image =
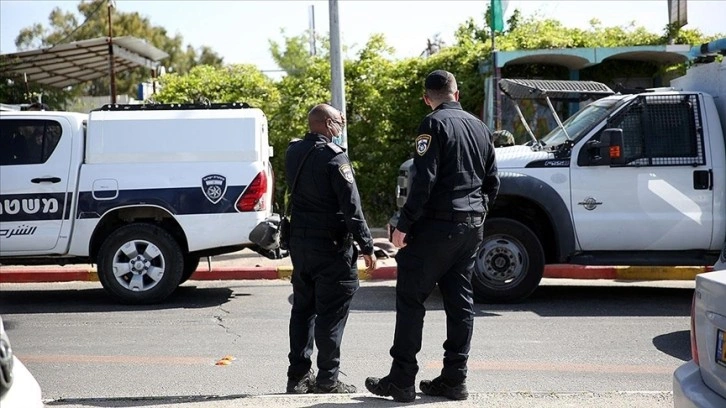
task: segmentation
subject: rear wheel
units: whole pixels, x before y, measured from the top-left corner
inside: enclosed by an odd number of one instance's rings
[[[536,234],[529,228],[518,221],[502,218],[494,218],[486,221],[484,227],[484,239],[477,253],[474,276],[472,280],[475,298],[479,302],[510,302],[522,300],[531,294],[538,286],[543,275],[545,262],[543,249]]]
[[[180,283],[184,283],[191,277],[198,267],[200,263],[200,257],[188,255],[184,257],[184,264],[182,273],[182,277]]]
[[[111,233],[101,246],[98,258],[98,276],[104,288],[121,302],[132,304],[146,304],[160,302],[170,295],[180,283],[183,269],[183,255],[178,243],[169,233],[155,225],[144,223],[137,223],[121,227]]]

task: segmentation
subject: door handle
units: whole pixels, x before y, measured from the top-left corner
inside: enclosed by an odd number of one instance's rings
[[[712,183],[713,177],[712,170],[698,170],[694,171],[693,176],[693,183],[694,189],[699,190],[710,190],[714,187]]]
[[[47,177],[45,178],[35,178],[31,179],[31,182],[37,184],[45,182],[55,183],[59,183],[62,179],[58,177]]]

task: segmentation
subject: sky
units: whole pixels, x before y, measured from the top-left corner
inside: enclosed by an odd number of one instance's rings
[[[183,0],[179,1],[127,0],[116,0],[117,10],[124,12],[138,12],[149,19],[152,24],[164,27],[171,34],[182,34],[185,43],[196,47],[207,45],[224,58],[225,63],[250,63],[265,71],[273,72],[278,68],[269,53],[269,39],[280,43],[284,37],[281,30],[288,36],[296,36],[304,33],[309,27],[311,5],[314,9],[316,31],[326,35],[329,31],[328,1],[237,0],[215,1]],[[383,33],[387,43],[395,48],[394,58],[417,57],[426,47],[427,40],[438,34],[446,43],[452,44],[455,29],[470,17],[481,22],[488,3],[486,0],[448,1],[338,0],[342,43],[347,47],[347,56],[353,58],[373,33]],[[505,21],[517,7],[525,16],[534,15],[560,20],[567,27],[588,28],[590,19],[598,18],[604,26],[629,26],[632,22],[660,35],[668,21],[667,0],[618,0],[518,1],[510,0],[505,13]],[[53,8],[58,7],[66,11],[77,11],[78,0],[0,0],[0,54],[16,52],[14,40],[21,29],[36,23],[48,24],[48,17]],[[726,0],[688,0],[688,28],[697,28],[706,34],[726,33]]]

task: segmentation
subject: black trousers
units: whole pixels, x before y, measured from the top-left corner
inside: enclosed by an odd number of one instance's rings
[[[444,349],[442,376],[448,380],[458,382],[466,380],[468,356],[473,329],[473,295],[471,282],[476,253],[483,238],[483,219],[478,219],[474,222],[459,222],[422,219],[415,223],[407,237],[407,245],[397,253],[396,318],[394,342],[390,351],[393,361],[390,373],[390,380],[399,387],[413,386],[419,368],[415,357],[421,348],[425,309],[424,303],[438,283],[443,300],[446,315],[447,337],[443,345]]]
[[[293,234],[290,241],[290,253],[293,265],[292,282],[293,287],[292,308],[289,326],[290,348],[288,378],[298,378],[309,371],[312,365],[311,358],[314,343],[318,347],[317,364],[318,369],[317,383],[324,386],[337,382],[340,362],[340,347],[353,295],[359,287],[357,268],[358,250],[349,243],[341,244],[326,238],[297,237]]]

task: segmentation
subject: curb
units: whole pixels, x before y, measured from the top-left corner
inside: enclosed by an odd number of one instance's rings
[[[593,279],[608,279],[632,281],[635,280],[694,280],[697,274],[711,271],[713,267],[685,266],[666,267],[636,266],[589,266],[562,264],[554,264],[546,266],[543,277],[548,278]]]
[[[595,279],[607,279],[633,281],[638,280],[694,280],[697,274],[712,271],[711,267],[682,266],[676,267],[618,266],[587,266],[562,264],[546,265],[543,278]],[[0,268],[0,283],[42,283],[76,281],[98,281],[98,276],[95,267],[69,267],[65,266],[52,268],[44,267],[6,267]],[[213,267],[211,271],[206,269],[199,269],[191,276],[190,280],[260,280],[290,279],[292,272],[292,266],[281,266],[279,267]],[[396,266],[382,266],[368,274],[363,264],[359,264],[359,280],[396,280]]]

